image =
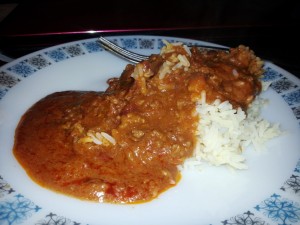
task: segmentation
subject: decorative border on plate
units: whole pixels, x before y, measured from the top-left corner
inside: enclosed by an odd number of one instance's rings
[[[81,223],[76,222],[62,216],[57,215],[51,212],[50,213],[46,215],[42,218],[38,220],[38,221],[33,224],[35,225],[81,225]]]
[[[272,65],[268,65],[265,67],[265,71],[263,79],[263,81],[272,82],[270,87],[280,95],[287,104],[292,111],[299,124],[299,128],[300,126],[300,91],[299,82],[296,82],[289,77],[273,68]]]
[[[300,159],[294,170],[290,176],[277,191],[255,206],[252,209],[227,219],[220,221],[220,225],[265,225],[269,224],[288,225],[286,224],[294,225],[300,223]],[[0,100],[4,97],[9,90],[23,80],[40,70],[52,65],[69,59],[75,57],[103,51],[104,49],[98,44],[96,39],[88,39],[57,46],[43,50],[37,52],[21,58],[0,68]],[[11,225],[31,221],[31,224],[40,225],[52,224],[81,225],[77,222],[51,212],[47,212],[19,193],[15,193],[16,191],[2,178],[0,173],[0,224],[7,224]],[[265,71],[262,81],[272,81],[271,88],[279,94],[291,109],[300,125],[300,93],[299,82],[295,81],[291,79],[283,73],[279,72],[276,67],[266,64]],[[123,37],[111,37],[110,40],[124,48],[131,49],[144,49],[159,50],[164,44],[162,38],[147,36],[141,37],[125,36]],[[198,42],[193,40],[187,41],[182,42],[188,45],[196,44]],[[181,39],[165,38],[168,42],[173,43]],[[39,216],[32,221],[33,215],[39,213]],[[299,201],[293,201],[288,198],[296,199]],[[282,197],[287,194],[290,197]]]
[[[0,176],[0,224],[18,224],[28,220],[32,215],[41,210],[41,207],[40,207],[36,205],[31,201],[23,196],[23,195],[17,193],[16,194],[14,189]]]
[[[272,196],[266,199],[256,206],[255,209],[260,212],[268,218],[275,224],[276,223],[282,225],[295,224],[299,224],[300,220],[300,207],[299,203],[282,197],[281,195],[277,194],[273,194]]]
[[[220,222],[224,225],[267,225],[268,223],[261,218],[256,215],[255,214],[255,213],[251,211],[246,211],[248,212],[245,212],[229,219]]]

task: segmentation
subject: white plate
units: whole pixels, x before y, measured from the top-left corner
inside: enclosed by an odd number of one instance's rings
[[[13,156],[12,151],[15,128],[22,114],[34,103],[43,97],[56,91],[73,90],[92,90],[101,91],[107,87],[106,79],[119,76],[127,63],[119,58],[105,51],[96,43],[96,39],[88,39],[48,48],[22,57],[0,68],[0,224],[74,224],[107,225],[125,224],[162,225],[170,224],[174,225],[229,224],[300,224],[300,87],[300,80],[293,75],[269,62],[265,66],[266,70],[264,80],[273,82],[271,88],[262,96],[269,99],[271,103],[263,110],[263,116],[271,122],[280,123],[285,134],[268,142],[266,150],[258,153],[249,148],[246,152],[249,169],[245,171],[232,171],[224,167],[214,168],[206,168],[201,171],[184,171],[182,179],[177,186],[167,191],[154,200],[148,203],[132,205],[121,205],[87,202],[64,196],[45,189],[37,185],[29,178]],[[147,36],[116,36],[108,38],[118,44],[134,51],[145,54],[158,53],[164,38],[170,42],[180,41],[189,44],[206,44],[199,41],[169,37]]]

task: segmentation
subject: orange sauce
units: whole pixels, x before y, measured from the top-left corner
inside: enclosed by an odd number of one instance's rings
[[[32,179],[39,184],[52,190],[81,199],[104,202],[119,203],[138,203],[150,201],[166,190],[176,185],[180,179],[179,165],[182,165],[187,158],[192,156],[196,143],[196,132],[199,119],[196,110],[196,104],[200,97],[202,91],[206,91],[207,99],[210,102],[217,98],[224,100],[228,100],[237,107],[246,108],[261,88],[258,78],[262,71],[252,52],[245,48],[233,49],[231,53],[208,52],[202,53],[193,48],[191,56],[180,46],[174,48],[173,52],[160,55],[153,55],[149,61],[144,61],[136,66],[128,65],[120,78],[113,78],[108,81],[109,87],[105,92],[87,92],[69,91],[54,93],[42,99],[30,108],[23,116],[19,123],[15,136],[14,155]],[[189,63],[175,66],[179,61],[178,54],[185,56]],[[166,61],[172,62],[170,68],[163,66]],[[162,69],[169,69],[169,72],[163,74]]]

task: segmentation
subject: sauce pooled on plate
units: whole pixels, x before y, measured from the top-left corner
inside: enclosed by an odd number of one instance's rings
[[[40,185],[63,194],[87,200],[116,203],[135,203],[148,201],[156,198],[159,194],[173,186],[180,180],[180,173],[178,167],[188,158],[192,156],[196,145],[196,134],[199,118],[196,112],[196,105],[200,98],[201,92],[206,91],[206,99],[209,103],[216,99],[228,100],[236,107],[247,108],[261,89],[261,85],[258,79],[262,72],[262,63],[249,49],[243,46],[233,49],[229,53],[218,51],[200,51],[196,48],[188,49],[182,45],[172,45],[168,43],[158,55],[152,55],[149,60],[141,62],[135,66],[129,64],[119,78],[108,79],[109,88],[104,92],[91,92],[69,91],[54,93],[42,99],[34,105],[25,113],[20,121],[15,134],[14,155],[32,179]]]

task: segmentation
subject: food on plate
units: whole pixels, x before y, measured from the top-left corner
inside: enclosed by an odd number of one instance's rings
[[[206,161],[214,165],[227,165],[240,169],[245,168],[244,159],[241,155],[242,150],[250,141],[236,131],[242,127],[247,131],[252,123],[252,131],[264,121],[255,117],[247,117],[247,110],[253,105],[258,105],[255,100],[262,88],[260,78],[263,74],[262,61],[247,47],[241,45],[227,52],[223,51],[200,50],[195,47],[190,48],[180,43],[171,44],[166,42],[160,53],[151,56],[149,60],[133,65],[127,65],[120,77],[107,80],[109,87],[103,92],[81,91],[67,91],[54,93],[42,99],[30,108],[21,119],[15,133],[14,155],[32,179],[42,186],[77,198],[94,201],[116,203],[137,203],[152,200],[164,191],[176,185],[180,179],[180,167]],[[276,127],[269,124],[264,124],[268,139],[276,135]],[[223,114],[219,118],[218,113]],[[233,136],[228,137],[232,132]]]

